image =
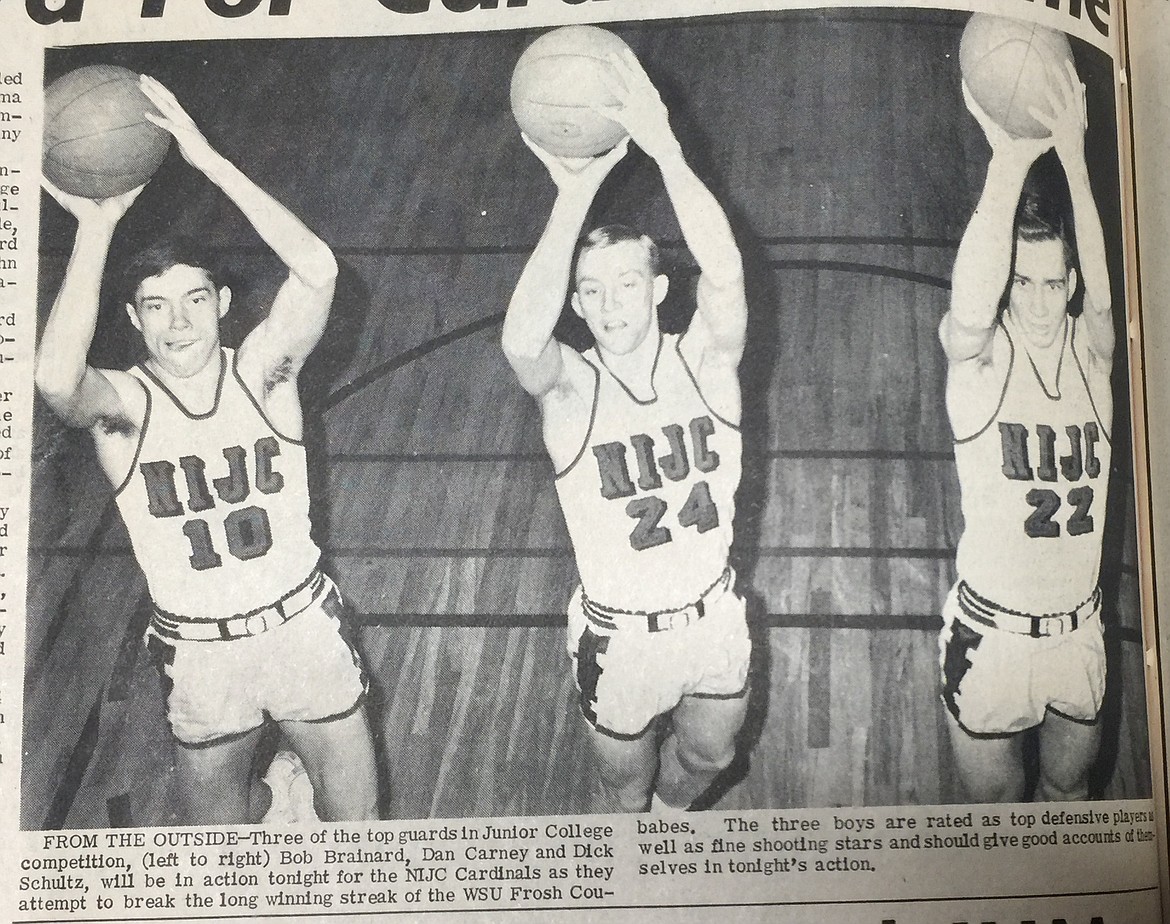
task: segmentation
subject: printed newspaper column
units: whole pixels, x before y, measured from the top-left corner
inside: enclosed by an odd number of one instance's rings
[[[14,595],[10,563],[10,523],[21,518],[12,515],[14,505],[10,502],[17,492],[13,463],[15,397],[20,388],[13,388],[19,378],[15,373],[16,351],[21,339],[30,335],[19,330],[15,307],[21,268],[17,257],[21,231],[19,221],[23,182],[15,154],[17,146],[25,132],[22,96],[23,72],[0,70],[0,660],[0,664],[7,664],[9,639],[5,639]],[[0,726],[7,726],[5,687],[0,684]],[[6,735],[0,735],[0,768],[5,764]]]

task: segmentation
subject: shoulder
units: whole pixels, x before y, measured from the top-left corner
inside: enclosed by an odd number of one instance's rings
[[[693,323],[684,334],[669,337],[664,344],[663,353],[677,357],[699,396],[709,409],[731,426],[738,427],[742,412],[742,401],[738,371],[739,356],[721,350],[710,349],[704,325]]]
[[[601,376],[599,368],[588,357],[560,343],[563,365],[560,381],[539,399],[545,445],[556,471],[560,474],[572,467],[583,451],[592,431],[597,407]]]
[[[1009,333],[1003,325],[997,322],[983,351],[967,359],[949,361],[946,388],[946,405],[954,436],[958,442],[970,439],[982,432],[990,423],[1001,405],[1016,359],[1016,349]]]
[[[561,354],[562,368],[557,382],[538,399],[541,407],[546,414],[552,409],[562,414],[589,410],[593,403],[599,386],[600,374],[599,365],[589,357],[558,341],[557,346]]]

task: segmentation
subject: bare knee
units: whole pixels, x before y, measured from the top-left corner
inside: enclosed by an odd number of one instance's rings
[[[1088,798],[1089,788],[1089,768],[1088,764],[1059,763],[1054,766],[1051,761],[1046,761],[1042,751],[1039,780],[1037,786],[1036,797],[1037,801],[1080,801]]]
[[[711,776],[719,773],[728,767],[734,759],[736,752],[734,736],[730,736],[716,740],[707,738],[695,739],[676,731],[676,755],[679,763],[687,772],[697,776]]]

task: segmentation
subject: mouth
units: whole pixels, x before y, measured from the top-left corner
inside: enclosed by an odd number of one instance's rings
[[[607,322],[603,325],[603,329],[607,332],[611,332],[623,329],[628,326],[626,322],[621,320],[612,320]]]
[[[169,341],[167,344],[168,349],[172,352],[182,352],[194,346],[198,341],[195,339],[185,339],[187,340]]]

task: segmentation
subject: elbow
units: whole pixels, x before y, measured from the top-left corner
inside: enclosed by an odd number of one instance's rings
[[[327,291],[331,292],[334,288],[339,274],[339,267],[333,251],[322,242],[321,241],[311,256],[298,271],[298,275],[306,286],[318,291]]]
[[[76,391],[79,385],[78,377],[63,369],[61,363],[54,363],[39,352],[35,358],[34,377],[34,384],[39,394],[54,407],[59,403],[68,401]]]
[[[501,338],[501,347],[506,359],[513,368],[534,362],[538,357],[540,353],[535,353],[520,338],[510,336],[506,330]]]
[[[735,289],[742,290],[745,284],[742,258],[737,247],[732,246],[729,252],[710,262],[711,265],[702,267],[702,274],[713,289],[726,292]]]
[[[502,328],[500,341],[502,350],[511,365],[515,367],[519,364],[531,363],[538,359],[547,344],[547,340],[538,344],[533,337],[525,335],[525,331],[520,324],[513,320],[514,316],[509,313],[505,318]]]

